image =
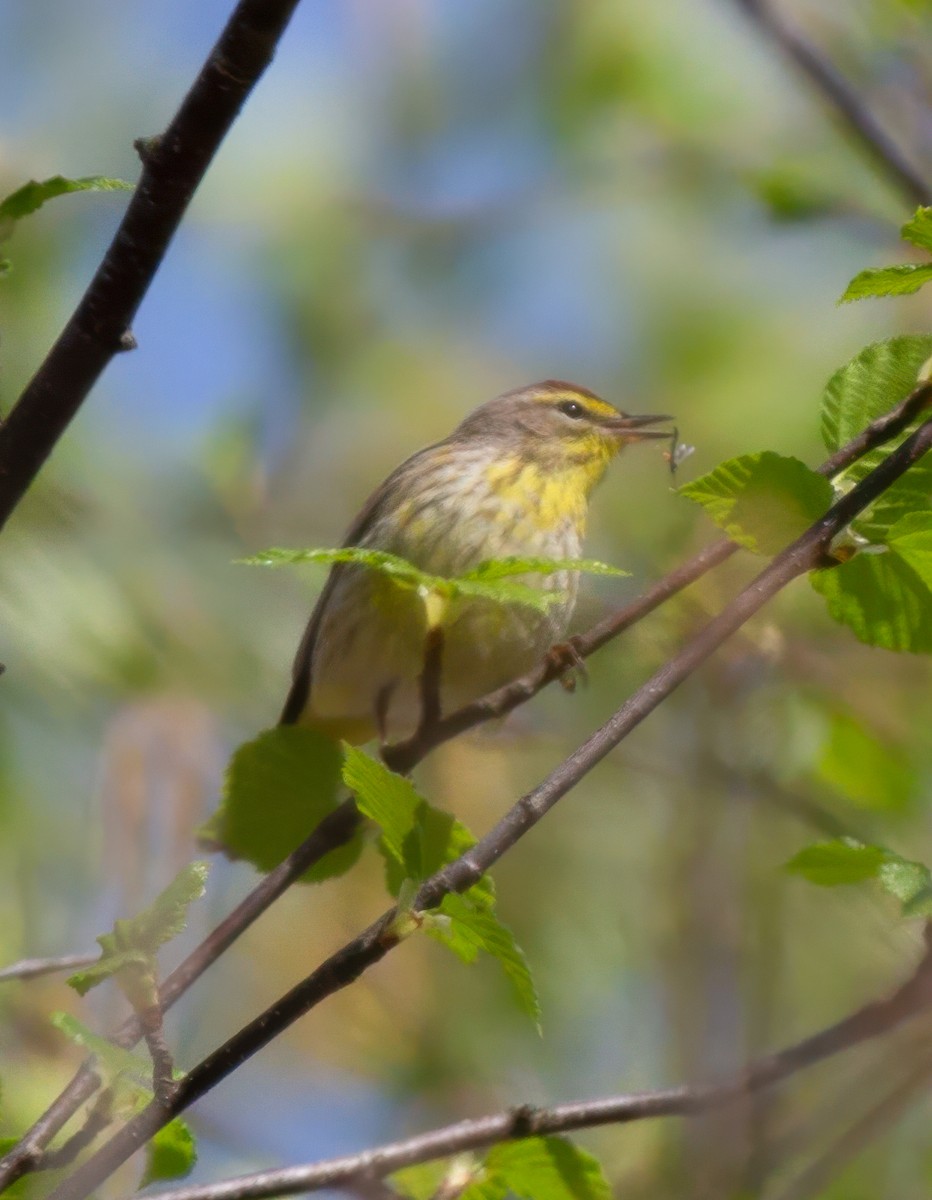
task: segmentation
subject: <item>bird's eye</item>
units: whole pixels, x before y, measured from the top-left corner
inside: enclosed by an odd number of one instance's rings
[[[565,415],[573,419],[577,419],[581,418],[585,415],[585,411],[582,405],[575,401],[567,400],[559,403],[557,408]]]

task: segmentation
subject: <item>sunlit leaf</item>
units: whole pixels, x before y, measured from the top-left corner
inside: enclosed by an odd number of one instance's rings
[[[151,1085],[153,1070],[151,1060],[117,1045],[108,1039],[93,1032],[75,1017],[62,1011],[51,1014],[51,1023],[72,1042],[97,1058],[99,1066],[111,1084],[122,1078],[139,1088],[148,1089]]]
[[[700,504],[711,518],[735,541],[758,553],[775,554],[794,540],[825,513],[832,503],[833,494],[831,484],[797,459],[767,451],[727,460],[709,473],[694,480],[680,488],[680,493]]]
[[[823,394],[821,430],[826,446],[834,452],[862,431],[870,422],[886,413],[917,387],[917,374],[932,354],[932,335],[907,335],[868,345],[831,376]],[[889,453],[889,447],[880,447],[864,458],[846,472],[846,478],[859,479]]]
[[[396,554],[363,547],[343,547],[331,549],[318,548],[293,550],[273,548],[239,561],[249,565],[279,566],[312,563],[328,565],[354,565],[377,571],[390,578],[401,587],[416,589],[426,599],[437,596],[450,600],[461,599],[484,599],[496,604],[525,606],[543,612],[564,598],[561,589],[536,586],[513,578],[524,575],[550,575],[569,572],[580,572],[600,575],[623,576],[628,573],[596,560],[584,559],[548,559],[539,557],[490,559],[460,576],[439,576],[422,570]]]
[[[67,982],[82,995],[95,986],[119,972],[132,968],[149,969],[157,949],[185,929],[189,905],[204,894],[209,865],[203,862],[195,862],[187,865],[157,898],[151,906],[133,918],[116,920],[112,932],[97,937],[103,953],[98,961],[72,975]]]
[[[629,576],[628,572],[595,559],[553,559],[537,557],[508,557],[500,559],[490,559],[481,563],[475,568],[458,577],[459,581],[467,580],[488,581],[523,574],[548,574],[571,571],[596,575],[619,577]]]
[[[334,741],[316,730],[295,726],[281,726],[266,731],[236,749],[227,768],[221,806],[198,833],[202,846],[221,850],[231,858],[248,860],[261,871],[271,870],[304,841],[321,820],[337,806],[342,762],[340,748]],[[301,878],[306,882],[316,882],[345,872],[357,860],[363,844],[359,833],[350,842],[330,852]]]
[[[866,298],[879,298],[911,294],[916,292],[923,286],[932,280],[932,264],[900,264],[881,268],[871,268],[863,270],[852,279],[839,299],[839,303],[846,303]]]
[[[932,253],[932,207],[922,206],[917,209],[914,215],[901,229],[901,237],[916,246]]]
[[[0,238],[7,235],[13,223],[36,211],[49,200],[68,193],[83,191],[132,191],[135,185],[124,180],[99,176],[71,178],[58,175],[42,181],[30,181],[5,197],[0,203]]]
[[[830,613],[834,619],[848,626],[860,640],[868,644],[900,652],[932,653],[932,592],[911,564],[892,547],[879,553],[862,552],[838,566],[811,572],[809,578],[814,589],[824,596]]]
[[[478,951],[488,953],[498,961],[510,983],[519,1006],[540,1031],[541,1010],[538,995],[525,957],[510,931],[490,909],[473,903],[468,895],[449,893],[442,900],[439,911],[451,919],[448,928],[428,927],[428,934],[454,951],[464,962],[474,962]]]
[[[184,1178],[190,1173],[197,1160],[197,1149],[195,1139],[188,1125],[180,1118],[175,1118],[155,1133],[146,1146],[146,1167],[139,1185],[140,1189],[156,1181]]]
[[[866,845],[853,839],[839,839],[811,845],[801,850],[785,864],[786,870],[801,876],[810,882],[826,888],[862,882],[876,877],[881,866],[887,859],[887,851],[882,847],[875,845]]]
[[[785,864],[785,869],[823,887],[836,887],[874,880],[900,902],[903,916],[927,915],[932,913],[932,873],[924,864],[907,859],[883,846],[862,844],[851,837],[815,844],[801,850]]]
[[[502,1143],[491,1148],[484,1165],[484,1179],[468,1187],[461,1195],[460,1200],[498,1200],[506,1194],[524,1200],[611,1200],[612,1190],[598,1160],[591,1154],[561,1136],[526,1138]]]

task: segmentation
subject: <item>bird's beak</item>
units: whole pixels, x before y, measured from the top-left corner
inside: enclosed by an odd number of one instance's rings
[[[605,427],[622,441],[627,442],[671,437],[671,430],[654,430],[646,427],[673,420],[671,415],[636,415],[620,414],[605,421]]]

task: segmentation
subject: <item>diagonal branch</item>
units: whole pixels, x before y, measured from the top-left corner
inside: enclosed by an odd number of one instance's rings
[[[299,847],[263,879],[166,980],[159,995],[164,1010],[168,1008],[275,902],[308,868],[351,837],[360,820],[352,800],[347,800],[325,818]],[[441,720],[429,735],[422,730],[415,740],[385,750],[385,757],[394,770],[408,771],[435,746],[487,720],[505,715],[535,695],[554,678],[560,669],[548,660],[530,673]],[[735,553],[738,544],[722,539],[703,550],[650,587],[642,595],[575,639],[576,648],[583,657],[590,655]],[[92,1060],[82,1066],[61,1094],[0,1163],[0,1190],[35,1167],[44,1148],[100,1085]],[[845,469],[864,454],[902,434],[915,421],[932,398],[932,383],[924,383],[817,468],[826,477]],[[121,1046],[130,1047],[143,1035],[137,1019],[129,1018],[113,1037]]]
[[[85,294],[51,350],[0,429],[0,529],[4,525],[112,357],[135,344],[128,330],[196,189],[246,99],[270,61],[299,0],[240,0],[220,37],[169,127],[161,136],[138,143],[144,165],[139,184],[113,240]]]
[[[828,101],[851,135],[900,190],[910,203],[928,206],[932,201],[932,186],[880,124],[855,90],[835,67],[809,39],[785,17],[778,15],[768,0],[736,0],[737,4],[773,41]]]
[[[932,422],[930,418],[759,573],[754,580],[625,702],[612,717],[534,789],[521,798],[486,835],[455,862],[444,867],[420,887],[411,907],[416,911],[433,910],[449,892],[462,892],[474,884],[597,764],[707,660],[730,637],[796,577],[824,565],[831,540],[932,448]],[[181,1078],[169,1104],[155,1101],[131,1120],[54,1192],[49,1200],[83,1200],[159,1129],[220,1082],[311,1009],[358,978],[399,943],[393,908],[325,961],[318,968]],[[816,1036],[815,1045],[833,1045],[838,1033],[831,1031]]]
[[[539,1108],[523,1106],[476,1119],[468,1120],[348,1156],[295,1167],[266,1171],[218,1183],[176,1188],[157,1193],[156,1200],[247,1200],[312,1191],[380,1179],[402,1168],[488,1146],[508,1139],[561,1133],[608,1124],[619,1124],[667,1116],[692,1116],[718,1108],[768,1088],[836,1054],[888,1032],[932,1005],[932,943],[928,942],[925,952],[911,977],[886,998],[869,1003],[837,1023],[774,1054],[758,1059],[737,1075],[722,1082],[636,1093]],[[929,1062],[922,1062],[923,1078],[927,1078]]]

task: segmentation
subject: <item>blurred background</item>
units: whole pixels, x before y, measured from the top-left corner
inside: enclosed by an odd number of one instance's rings
[[[632,411],[672,411],[696,453],[680,470],[684,480],[737,453],[767,448],[819,463],[819,398],[826,378],[865,344],[898,332],[928,332],[928,298],[834,307],[856,270],[908,258],[896,232],[914,207],[872,166],[734,0],[469,0],[307,0],[199,193],[134,326],[140,349],[115,360],[5,534],[0,570],[0,960],[92,950],[95,935],[147,904],[192,855],[192,832],[213,808],[231,748],[277,718],[292,656],[323,573],[245,568],[234,560],[268,546],[334,545],[370,489],[397,463],[493,394],[543,377],[571,378]],[[898,919],[895,903],[865,888],[823,892],[779,869],[800,846],[844,829],[929,861],[932,697],[927,663],[859,645],[803,581],[788,591],[570,795],[496,870],[501,912],[527,952],[543,998],[544,1039],[519,1015],[493,962],[467,968],[417,937],[301,1022],[197,1106],[198,1180],[345,1152],[512,1103],[565,1100],[712,1077],[833,1021],[904,979],[921,950],[921,926]],[[926,1197],[932,1188],[932,1064],[917,1057],[929,1029],[920,1022],[809,1072],[753,1103],[697,1120],[648,1122],[584,1134],[625,1197]],[[231,0],[114,6],[102,0],[0,6],[0,194],[51,174],[137,176],[132,140],[163,129],[224,23]],[[439,750],[417,773],[422,789],[480,833],[593,729],[761,564],[742,555],[591,660],[588,688],[546,693],[504,725]],[[169,1015],[169,1036],[182,1066],[193,1064],[385,907],[380,865],[372,852],[343,881],[289,892]],[[8,410],[80,296],[119,219],[125,196],[85,194],[58,199],[21,225],[4,251],[14,267],[0,283],[0,405]],[[842,7],[780,0],[932,177],[929,8],[922,0],[856,0]],[[577,618],[584,626],[717,536],[698,510],[679,497],[658,449],[629,451],[595,497],[589,551],[632,572],[631,579],[588,581]],[[81,1059],[47,1018],[63,1007],[103,1031],[121,1011],[105,988],[83,1003],[53,977],[0,990],[1,1133],[15,1133],[38,1116]],[[256,882],[251,868],[218,862],[187,936],[164,953],[168,967]]]

